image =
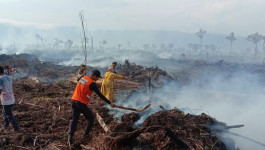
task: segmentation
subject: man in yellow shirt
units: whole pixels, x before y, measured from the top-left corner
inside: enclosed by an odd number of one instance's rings
[[[101,93],[108,99],[111,101],[114,100],[114,79],[121,79],[128,78],[123,76],[122,76],[115,73],[114,74],[114,70],[111,66],[106,73],[105,73],[103,82],[102,83],[101,89]]]

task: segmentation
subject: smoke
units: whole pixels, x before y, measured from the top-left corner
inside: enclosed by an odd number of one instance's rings
[[[87,60],[88,65],[96,67],[105,67],[110,66],[113,61],[117,61],[120,64],[124,64],[125,60],[127,59],[131,63],[143,64],[146,66],[156,66],[161,59],[155,53],[141,50],[129,50],[131,51],[124,50],[120,50],[113,48],[114,49],[101,50],[97,50],[97,52],[88,52]],[[83,52],[81,50],[77,51],[76,50],[76,55],[69,60],[67,61],[62,62],[61,64],[66,65],[80,65],[84,60],[84,56]],[[144,55],[144,60],[143,58]]]
[[[228,76],[226,73],[222,74],[219,73],[208,77],[207,74],[203,74],[192,82],[190,85],[181,86],[177,81],[167,83],[161,88],[156,90],[149,94],[143,93],[144,89],[139,89],[131,95],[127,93],[123,94],[128,96],[116,98],[118,99],[117,104],[129,107],[137,108],[141,108],[150,103],[152,104],[150,108],[140,114],[142,118],[135,124],[140,125],[146,118],[146,117],[156,112],[161,110],[161,106],[167,109],[171,109],[178,108],[186,113],[190,113],[198,115],[205,113],[215,118],[219,121],[224,122],[228,125],[235,125],[244,124],[244,127],[236,129],[230,129],[231,132],[247,137],[256,141],[263,142],[265,141],[265,131],[263,127],[265,123],[265,117],[262,116],[265,112],[264,108],[265,104],[265,87],[264,83],[260,82],[262,79],[259,75],[247,72],[241,71],[240,72],[232,73]],[[226,136],[235,140],[236,144],[241,150],[256,149],[265,149],[265,148],[255,143],[238,136],[227,134]],[[119,110],[119,113],[115,112],[116,116],[120,116],[127,111]]]

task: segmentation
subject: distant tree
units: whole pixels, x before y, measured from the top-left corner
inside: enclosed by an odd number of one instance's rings
[[[148,50],[150,46],[148,45],[150,44],[143,44],[143,46],[144,50]]]
[[[164,43],[160,45],[160,49],[163,50],[167,49],[166,48],[165,44]]]
[[[122,44],[118,44],[117,46],[118,50],[120,50],[122,46]]]
[[[189,43],[188,46],[188,48],[192,49],[193,51],[197,51],[200,47],[200,45],[198,44]]]
[[[170,44],[167,45],[169,46],[167,46],[169,50],[171,50],[175,47],[174,46],[171,42]]]
[[[202,42],[204,34],[206,34],[206,31],[202,29],[199,30],[199,31],[195,33],[199,38],[200,40],[201,50],[202,52]]]
[[[157,46],[154,44],[152,44],[151,48],[154,50],[156,50]]]
[[[209,44],[211,45],[205,45],[206,55],[207,53],[207,57],[208,59],[209,51],[215,51],[216,50],[216,46],[213,44]]]
[[[94,46],[93,39],[92,35],[90,35],[91,43],[91,49],[92,53],[94,50]]]
[[[71,49],[73,45],[73,41],[69,39],[64,43],[64,47],[68,49]]]
[[[102,42],[103,45],[106,45],[107,43],[106,39],[105,41],[104,39]]]
[[[132,47],[129,41],[127,41],[127,45],[128,49],[131,49]]]
[[[53,44],[54,49],[55,48],[59,48],[60,46],[63,42],[63,41],[56,38],[54,38],[55,42]]]
[[[231,54],[231,53],[233,41],[238,40],[234,37],[235,33],[233,32],[231,32],[230,35],[225,37],[225,39],[229,40],[230,42],[230,56]]]
[[[42,35],[36,34],[35,37],[37,41],[37,48],[39,46],[38,41],[40,40],[43,46],[43,38],[40,36]]]
[[[100,40],[100,44],[102,45],[103,49],[107,43],[107,41],[106,40],[102,40],[101,42]]]
[[[257,46],[259,41],[262,39],[262,35],[257,32],[256,33],[249,35],[248,34],[247,40],[254,43],[255,45],[255,50],[254,55],[257,55],[258,54],[258,50]]]
[[[263,51],[265,51],[265,36],[262,36],[263,44]]]

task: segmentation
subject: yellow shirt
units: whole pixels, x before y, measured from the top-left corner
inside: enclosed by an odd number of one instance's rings
[[[106,72],[104,76],[104,80],[103,80],[101,88],[101,92],[108,100],[112,101],[114,98],[114,88],[113,90],[114,84],[114,79],[122,79],[122,76],[111,72]]]

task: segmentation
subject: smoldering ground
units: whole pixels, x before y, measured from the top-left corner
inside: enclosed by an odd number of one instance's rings
[[[238,147],[243,150],[254,149],[265,149],[265,147],[252,141],[262,142],[265,141],[264,135],[265,131],[263,127],[265,123],[265,118],[261,115],[264,114],[265,94],[265,80],[258,74],[245,71],[238,71],[240,72],[228,73],[221,73],[208,75],[203,73],[188,85],[180,86],[179,81],[174,81],[167,83],[161,88],[155,90],[150,94],[136,92],[135,94],[129,96],[127,100],[118,103],[131,107],[137,107],[144,106],[149,103],[152,103],[151,108],[141,114],[141,118],[137,123],[139,126],[143,120],[144,121],[146,117],[160,110],[162,105],[166,109],[172,109],[176,108],[180,109],[186,113],[198,114],[205,113],[215,118],[219,121],[224,122],[228,125],[233,125],[244,124],[244,127],[236,129],[230,129],[230,132],[241,135],[250,139],[251,140],[230,134],[225,134],[224,136],[234,139]]]

